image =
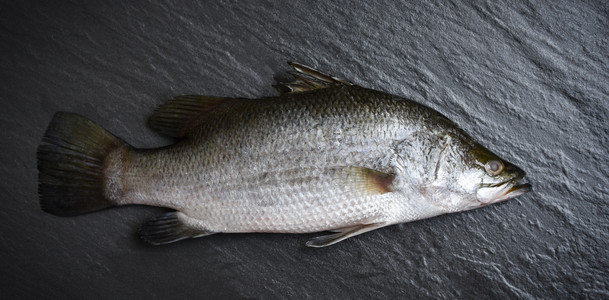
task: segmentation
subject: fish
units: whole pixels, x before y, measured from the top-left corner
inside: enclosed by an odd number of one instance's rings
[[[280,95],[256,99],[193,95],[178,96],[156,109],[148,121],[149,128],[177,140],[174,144],[154,149],[136,148],[81,115],[69,112],[56,112],[45,133],[37,152],[38,188],[41,210],[57,216],[73,216],[122,205],[146,205],[172,209],[143,223],[139,236],[149,244],[158,245],[220,233],[303,233],[326,232],[306,242],[308,247],[324,247],[379,228],[482,207],[522,195],[532,190],[532,186],[524,180],[526,172],[488,150],[441,113],[427,106],[406,98],[363,87],[299,63],[290,62],[292,80],[279,81],[274,85]]]

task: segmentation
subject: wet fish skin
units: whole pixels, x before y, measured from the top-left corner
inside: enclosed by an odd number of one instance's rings
[[[401,128],[382,121],[378,116],[387,115],[392,106],[378,103],[388,101],[389,97],[363,97],[359,104],[349,94],[355,89],[340,86],[309,93],[255,100],[246,100],[239,109],[231,110],[229,114],[217,116],[194,129],[190,139],[159,151],[130,151],[128,160],[133,168],[120,175],[124,184],[121,189],[135,192],[122,194],[121,204],[150,204],[190,211],[186,214],[200,220],[208,220],[204,227],[216,232],[241,232],[260,231],[283,232],[313,232],[337,227],[352,226],[354,222],[374,217],[379,205],[374,202],[387,200],[374,194],[368,195],[366,188],[350,187],[341,174],[341,168],[360,167],[390,173],[388,154],[395,141],[403,138]],[[357,207],[353,213],[341,213],[345,218],[328,218],[327,213],[351,209]],[[173,170],[170,176],[150,176],[162,170]],[[273,216],[282,220],[257,221],[260,216]],[[182,193],[177,200],[174,190],[177,185]],[[226,222],[236,214],[240,218]],[[190,153],[205,153],[197,157]],[[372,133],[383,133],[375,138]]]
[[[530,191],[530,185],[520,183],[525,173],[480,145],[443,115],[425,106],[404,98],[354,85],[299,64],[291,64],[300,74],[293,83],[280,84],[281,96],[252,99],[187,96],[177,98],[158,109],[149,124],[160,132],[180,138],[174,145],[158,149],[135,149],[81,117],[64,113],[55,118],[45,136],[45,144],[39,149],[40,191],[42,208],[57,207],[62,195],[69,193],[70,201],[84,207],[89,202],[108,206],[138,204],[167,207],[177,210],[150,220],[142,227],[142,237],[155,245],[183,239],[223,232],[273,232],[300,233],[332,230],[338,233],[317,238],[306,244],[313,247],[327,246],[361,233],[389,225],[432,217],[436,215],[466,210],[514,197]],[[73,162],[75,154],[92,156],[101,163],[93,184],[86,185],[85,194],[75,196],[70,187],[79,186],[81,162]],[[89,145],[77,135],[94,131],[105,142]],[[76,175],[51,170],[61,169],[49,161],[49,156],[76,171]],[[491,161],[503,169],[497,174],[488,174]],[[72,123],[88,125],[75,133]],[[69,153],[61,146],[75,139]],[[45,209],[60,216],[66,209]],[[89,190],[94,190],[94,201],[88,201]]]

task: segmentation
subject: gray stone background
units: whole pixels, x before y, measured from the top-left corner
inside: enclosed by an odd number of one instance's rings
[[[386,298],[390,297],[455,298],[490,297],[513,298],[609,298],[608,146],[609,88],[609,9],[605,1],[495,1],[464,2],[386,1],[250,1],[241,3],[228,1],[83,1],[89,4],[54,1],[5,1],[0,6],[1,191],[0,214],[0,293],[11,298],[189,298],[200,297],[311,298]],[[179,94],[259,97],[273,94],[273,76],[287,70],[287,60],[296,60],[365,86],[411,98],[439,110],[495,152],[525,169],[535,191],[522,197],[482,209],[384,228],[324,249],[308,249],[303,243],[315,234],[224,234],[158,247],[147,246],[135,236],[140,223],[166,209],[136,206],[118,208],[72,218],[60,218],[42,212],[38,206],[35,150],[55,110],[81,113],[137,147],[157,147],[172,142],[145,127],[146,120],[156,106]]]

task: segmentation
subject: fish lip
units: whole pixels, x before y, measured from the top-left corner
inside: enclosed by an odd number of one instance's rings
[[[507,181],[508,183],[512,184],[512,187],[504,194],[508,194],[516,191],[520,191],[522,193],[526,193],[531,191],[533,186],[529,183],[520,183],[520,182],[524,177],[524,175],[519,175]]]
[[[526,175],[525,171],[524,173],[522,170],[519,174],[508,181],[513,186],[503,195],[506,195],[517,191],[520,193],[519,195],[532,191],[532,185],[529,183],[522,183],[520,182]]]
[[[532,185],[529,183],[526,183],[522,184],[516,184],[514,185],[505,192],[505,193],[501,196],[506,198],[500,200],[496,202],[499,202],[504,201],[512,198],[529,192],[532,191]]]
[[[527,174],[521,171],[515,176],[508,180],[499,183],[493,184],[483,184],[479,187],[484,188],[498,188],[506,190],[501,192],[496,198],[487,202],[482,201],[478,199],[478,202],[480,202],[480,206],[501,202],[524,194],[532,191],[532,185],[529,183],[522,183],[520,182]]]

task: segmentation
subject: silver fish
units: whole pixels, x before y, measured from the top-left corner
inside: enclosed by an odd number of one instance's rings
[[[531,190],[531,184],[521,182],[526,173],[481,146],[455,124],[433,109],[404,98],[361,87],[297,63],[290,63],[295,81],[276,84],[281,96],[253,99],[200,96],[179,96],[157,109],[149,120],[149,127],[179,140],[174,145],[156,149],[136,149],[80,115],[63,112],[56,113],[38,150],[39,190],[41,209],[54,215],[70,216],[119,205],[141,204],[165,207],[175,210],[147,221],[140,230],[141,237],[152,244],[161,244],[218,233],[258,232],[301,233],[330,231],[334,233],[313,238],[305,244],[311,247],[328,246],[353,236],[389,225],[423,219],[443,214],[473,209],[521,195]]]

